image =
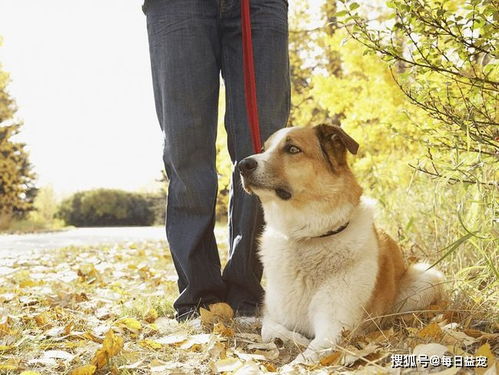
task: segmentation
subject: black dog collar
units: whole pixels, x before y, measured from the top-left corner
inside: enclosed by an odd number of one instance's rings
[[[333,230],[329,231],[324,234],[320,236],[317,237],[319,238],[325,237],[340,233],[341,232],[347,228],[349,224],[349,222],[347,222],[347,223],[335,230]]]

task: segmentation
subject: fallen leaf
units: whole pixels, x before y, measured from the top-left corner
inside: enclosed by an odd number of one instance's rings
[[[123,343],[123,338],[115,335],[114,334],[112,330],[109,330],[107,334],[106,333],[102,346],[103,344],[103,349],[107,351],[111,357],[117,354],[123,347],[124,341]]]
[[[279,356],[279,349],[275,348],[277,349],[269,350],[255,350],[254,354],[263,356],[268,360],[274,360],[278,358]]]
[[[39,372],[31,371],[24,371],[19,374],[20,375],[40,375],[40,373]]]
[[[220,342],[213,342],[209,348],[208,348],[206,353],[206,357],[211,359],[214,360],[222,359],[226,358],[226,348],[224,344]]]
[[[42,312],[44,313],[39,314],[34,317],[34,319],[36,323],[39,327],[47,325],[50,318],[49,314],[46,312]]]
[[[268,372],[277,372],[277,369],[275,365],[269,362],[263,362],[262,364]]]
[[[253,360],[264,361],[268,359],[263,355],[261,354],[254,354],[246,353],[236,349],[235,351],[234,349],[234,354],[242,360],[245,361],[249,361]]]
[[[370,343],[362,349],[358,349],[352,346],[348,346],[345,351],[344,355],[342,359],[342,363],[345,367],[354,364],[358,360],[366,357],[378,351],[378,347],[376,343]]]
[[[115,355],[123,348],[124,342],[122,337],[114,335],[114,331],[109,330],[106,334],[101,348],[97,350],[92,360],[92,365],[96,366],[97,369],[104,367],[108,362],[111,357]]]
[[[188,337],[184,342],[180,344],[180,348],[183,349],[191,349],[191,348],[196,345],[199,349],[199,345],[205,344],[209,342],[210,336],[210,334],[196,334],[198,335],[193,335]]]
[[[227,327],[222,323],[221,322],[215,324],[213,329],[213,333],[218,334],[225,337],[233,337],[235,333],[233,328]]]
[[[58,337],[64,334],[65,330],[65,327],[59,326],[61,327],[54,327],[45,332],[45,335],[49,337]]]
[[[92,365],[86,365],[77,368],[71,371],[70,375],[93,375],[97,369],[96,366]]]
[[[416,335],[421,338],[429,338],[438,339],[442,337],[443,333],[442,329],[440,327],[437,323],[431,323],[422,329],[418,331]]]
[[[71,332],[74,325],[74,324],[75,323],[71,322],[65,326],[64,329],[64,333],[65,335],[69,335]]]
[[[476,350],[475,355],[476,357],[483,356],[487,358],[487,367],[485,368],[476,368],[475,370],[478,375],[480,375],[484,374],[490,369],[497,364],[494,362],[496,362],[495,357],[491,350],[490,344],[489,343],[485,343]]]
[[[232,308],[226,303],[218,303],[209,305],[209,310],[200,307],[200,318],[202,325],[206,326],[210,326],[220,322],[224,322],[225,323],[229,322],[233,319],[234,313]]]
[[[158,313],[156,309],[152,308],[150,308],[146,313],[144,317],[144,320],[149,323],[153,323],[158,317],[159,314]]]
[[[101,348],[96,351],[92,360],[92,365],[99,369],[105,366],[107,363],[109,359],[109,355],[108,354],[105,350]]]
[[[341,358],[342,353],[337,351],[336,351],[327,356],[325,357],[324,357],[320,360],[320,364],[323,366],[328,366],[337,364]]]
[[[182,343],[186,341],[188,336],[184,333],[180,334],[164,336],[160,338],[156,339],[156,342],[167,345],[173,345]]]
[[[174,319],[170,319],[165,317],[158,317],[154,322],[154,323],[157,327],[158,331],[163,334],[168,333],[175,329],[179,329],[178,328],[179,323]]]
[[[0,370],[17,370],[18,368],[18,366],[16,365],[6,363],[4,364],[0,364]]]
[[[82,264],[78,270],[77,274],[85,281],[89,283],[91,283],[95,281],[98,277],[98,273],[94,265],[92,264]]]
[[[139,345],[145,348],[156,349],[160,349],[162,348],[162,344],[156,341],[150,339],[146,339],[139,342]]]
[[[252,361],[248,361],[241,367],[234,372],[233,371],[233,375],[259,375],[263,372],[261,372],[259,367],[256,363]]]
[[[214,366],[216,372],[233,372],[237,370],[243,366],[243,364],[239,359],[235,358],[226,358],[215,362]]]
[[[416,346],[413,350],[413,354],[416,355],[438,356],[440,357],[444,355],[448,350],[446,346],[436,343],[431,343],[427,344],[421,344]]]
[[[129,330],[133,332],[138,332],[142,327],[141,323],[137,320],[133,318],[125,318],[121,319],[115,324],[126,327]]]
[[[459,344],[470,345],[476,342],[478,340],[477,339],[467,335],[466,333],[460,331],[456,331],[448,329],[444,329],[445,334],[442,340],[445,344]]]
[[[16,331],[10,328],[10,327],[12,324],[13,323],[11,318],[9,317],[5,317],[0,323],[0,337],[2,336],[14,334]]]
[[[377,342],[389,339],[394,336],[395,332],[393,328],[389,328],[391,329],[383,330],[376,330],[368,333],[365,337],[368,342]]]

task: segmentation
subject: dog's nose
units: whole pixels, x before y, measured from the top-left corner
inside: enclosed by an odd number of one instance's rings
[[[249,157],[242,160],[238,163],[238,168],[240,172],[244,176],[246,176],[253,172],[257,167],[257,161],[254,159]]]

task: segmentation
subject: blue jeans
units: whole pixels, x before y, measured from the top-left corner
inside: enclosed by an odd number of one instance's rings
[[[264,294],[261,285],[262,267],[257,257],[257,238],[263,223],[263,215],[257,199],[243,192],[238,172],[233,170],[229,210],[230,254],[228,263],[222,273],[214,234],[217,175],[215,164],[219,85],[220,72],[224,80],[226,89],[225,127],[228,135],[228,148],[233,165],[253,153],[245,105],[242,62],[240,14],[240,0],[147,0],[143,8],[146,15],[156,109],[164,137],[164,162],[169,181],[168,200],[166,218],[166,233],[178,277],[179,296],[174,305],[178,316],[188,313],[201,305],[224,301],[243,314],[253,314]],[[290,106],[290,89],[288,47],[287,0],[251,0],[251,10],[258,106],[262,140],[286,125]]]

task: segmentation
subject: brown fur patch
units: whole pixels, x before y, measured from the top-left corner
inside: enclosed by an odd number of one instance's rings
[[[390,313],[399,290],[400,280],[405,272],[406,267],[401,250],[397,243],[387,234],[384,231],[374,228],[378,242],[379,250],[379,269],[375,288],[369,304],[367,310],[370,315],[374,317]]]

